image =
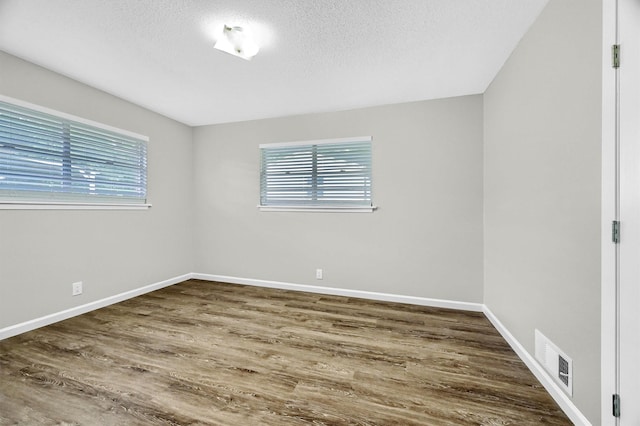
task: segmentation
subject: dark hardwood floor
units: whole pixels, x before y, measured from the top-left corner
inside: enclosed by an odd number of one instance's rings
[[[568,419],[482,314],[348,298],[191,280],[0,342],[0,425],[462,425],[571,425]]]

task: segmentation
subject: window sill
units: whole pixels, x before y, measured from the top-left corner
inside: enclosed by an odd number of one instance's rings
[[[378,208],[375,206],[368,206],[364,207],[352,206],[347,207],[333,206],[321,207],[323,206],[311,206],[307,207],[303,206],[264,206],[258,205],[259,210],[263,212],[313,212],[336,213],[371,213]]]
[[[92,203],[70,202],[49,202],[5,201],[0,201],[0,210],[147,210],[153,205],[149,204],[121,203]]]

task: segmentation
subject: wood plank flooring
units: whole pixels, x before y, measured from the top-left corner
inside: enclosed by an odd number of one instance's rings
[[[484,314],[192,280],[5,340],[0,342],[0,425],[435,425],[571,425],[569,420],[483,315]]]

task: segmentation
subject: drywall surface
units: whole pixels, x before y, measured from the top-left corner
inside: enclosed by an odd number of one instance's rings
[[[600,308],[601,64],[601,2],[597,0],[551,0],[484,95],[484,127],[485,159],[484,163],[485,267],[485,303],[530,353],[534,354],[534,329],[538,329],[574,360],[573,402],[595,424],[600,424]]]
[[[144,286],[192,271],[193,250],[191,224],[192,184],[191,165],[192,159],[191,128],[0,51],[0,90],[1,94],[148,136],[148,200],[154,207],[143,211],[86,211],[0,210],[0,328],[16,324]],[[71,297],[72,283],[76,281],[84,281],[84,292],[81,296]]]
[[[117,1],[85,0],[63,5],[54,1],[4,1],[0,2],[0,48],[24,58],[38,58],[42,65],[172,117],[184,123],[202,125],[361,107],[480,93],[486,87],[523,34],[546,4],[547,0],[489,0],[477,1],[409,0],[293,0],[265,1],[123,0]],[[249,65],[212,49],[222,32],[223,25],[249,25],[261,47],[256,60]]]
[[[482,96],[471,96],[346,111],[198,127],[194,131],[195,212],[196,272],[211,274],[470,302],[482,302]],[[373,136],[373,199],[379,209],[372,213],[260,212],[257,208],[259,201],[259,144],[347,137]],[[316,268],[324,269],[324,280],[315,280]]]

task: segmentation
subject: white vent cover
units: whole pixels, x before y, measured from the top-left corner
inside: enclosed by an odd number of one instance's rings
[[[570,396],[572,396],[573,387],[572,382],[573,375],[572,360],[552,342],[537,329],[535,331],[535,357],[553,378],[556,383]]]

